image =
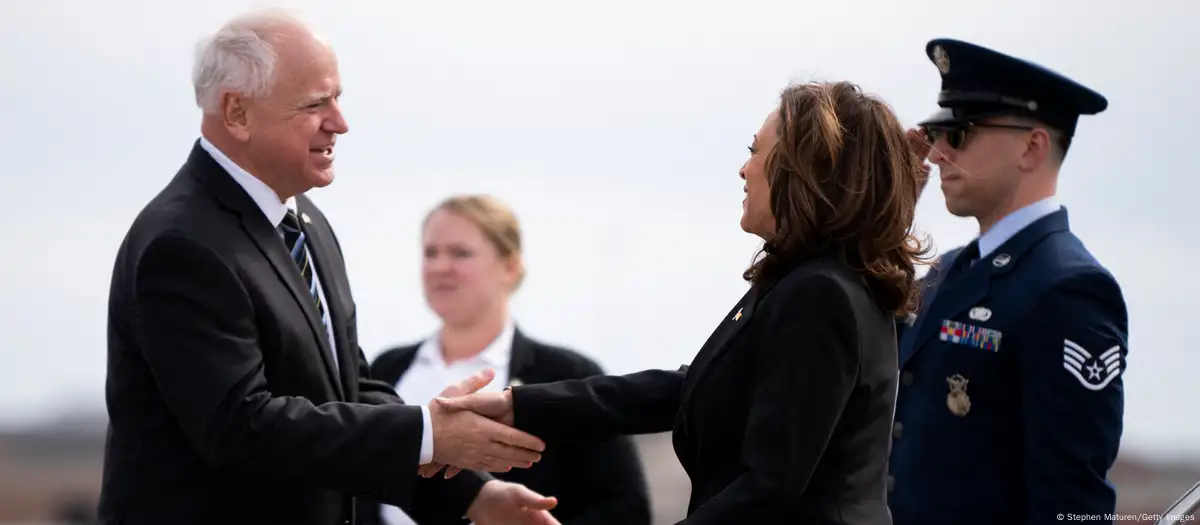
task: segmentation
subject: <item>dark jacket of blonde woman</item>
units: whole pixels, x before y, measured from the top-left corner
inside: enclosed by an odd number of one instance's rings
[[[546,450],[541,460],[529,468],[494,474],[497,478],[522,484],[541,494],[558,498],[558,507],[550,512],[564,525],[651,525],[651,503],[641,462],[632,439],[623,436],[611,437],[601,440],[585,440]],[[531,339],[518,328],[514,332],[507,376],[510,384],[535,384],[600,375],[605,373],[596,362],[572,350]],[[390,348],[374,360],[371,366],[372,378],[394,385],[411,366],[420,344]],[[360,499],[357,515],[360,525],[380,525],[380,504]],[[422,525],[465,525],[465,520],[418,516],[411,516]]]

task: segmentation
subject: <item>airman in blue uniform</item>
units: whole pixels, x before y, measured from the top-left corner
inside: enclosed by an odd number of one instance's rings
[[[1086,519],[1099,524],[1115,509],[1116,494],[1106,475],[1116,459],[1122,433],[1128,326],[1125,302],[1118,282],[1070,230],[1067,212],[1055,198],[1056,181],[1080,116],[1105,111],[1108,101],[1095,91],[1043,67],[966,42],[938,38],[927,45],[927,54],[941,74],[940,111],[919,125],[932,144],[928,160],[937,165],[949,212],[978,220],[981,234],[966,246],[945,253],[923,280],[921,312],[899,323],[900,379],[889,468],[889,502],[895,525],[985,524],[1026,525]]]

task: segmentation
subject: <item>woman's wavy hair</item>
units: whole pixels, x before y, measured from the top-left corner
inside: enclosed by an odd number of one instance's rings
[[[880,99],[863,93],[857,85],[847,82],[812,82],[788,87],[780,97],[777,144],[767,154],[765,168],[770,190],[770,209],[775,219],[776,231],[764,244],[753,265],[746,270],[743,277],[755,285],[777,280],[800,261],[821,257],[834,257],[855,270],[883,310],[899,317],[915,311],[919,301],[915,271],[928,249],[911,233],[924,165],[908,142],[906,132],[890,107]]]

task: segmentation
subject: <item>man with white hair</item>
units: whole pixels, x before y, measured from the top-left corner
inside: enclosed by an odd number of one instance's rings
[[[356,313],[339,244],[326,219],[303,193],[332,183],[335,139],[349,130],[339,105],[340,85],[336,56],[305,24],[283,11],[270,10],[234,18],[200,46],[194,73],[196,100],[203,112],[201,134],[183,167],[133,221],[114,264],[109,302],[107,400],[110,423],[99,512],[103,524],[353,524],[354,495],[364,495],[405,508],[415,515],[465,516],[480,525],[503,523],[555,524],[546,511],[557,503],[523,487],[469,471],[452,479],[418,477],[420,465],[498,471],[531,466],[545,445],[537,438],[468,412],[449,413],[436,406],[405,406],[388,384],[369,380],[366,360],[357,342]],[[491,379],[487,373],[447,389],[450,396],[476,390]]]

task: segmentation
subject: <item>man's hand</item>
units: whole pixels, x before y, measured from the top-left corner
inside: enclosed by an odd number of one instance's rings
[[[542,496],[520,484],[493,480],[485,483],[465,514],[475,525],[562,525],[548,511],[556,507],[557,503],[555,498]]]
[[[434,444],[434,462],[466,469],[496,472],[506,472],[515,467],[527,468],[541,459],[541,453],[545,448],[544,442],[537,438],[469,410],[456,409],[443,398],[437,398],[428,405],[433,426]],[[469,398],[480,394],[472,394]]]
[[[495,376],[495,372],[493,368],[488,368],[469,377],[458,383],[448,386],[440,393],[438,397],[458,397],[473,394],[491,382]],[[425,478],[431,477],[446,466],[436,462],[432,462],[418,467],[418,473]],[[452,466],[446,469],[445,479],[453,478],[462,469]]]
[[[454,398],[439,397],[434,399],[434,403],[439,405],[446,409],[454,411],[470,411],[511,427],[514,423],[514,415],[511,390],[506,389],[501,393],[475,393],[470,395]]]
[[[931,168],[926,161],[933,145],[922,130],[915,128],[908,130],[907,137],[910,147],[917,157],[921,165],[922,171],[918,183],[918,195],[922,193],[928,181],[931,172]]]

